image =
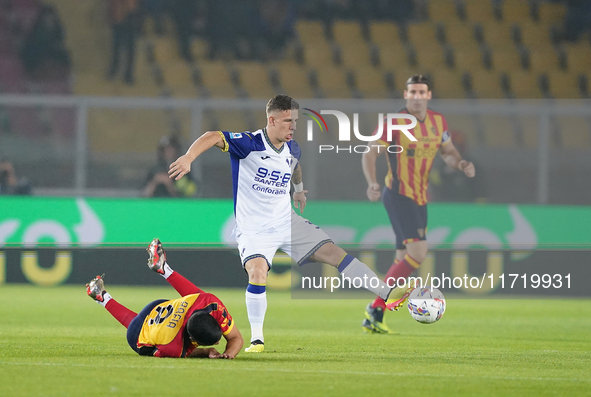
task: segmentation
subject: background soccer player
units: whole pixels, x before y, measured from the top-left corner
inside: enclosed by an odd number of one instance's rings
[[[427,226],[427,194],[429,171],[438,152],[448,166],[463,171],[467,177],[475,177],[475,169],[473,164],[463,159],[451,141],[445,117],[441,114],[428,109],[428,102],[432,96],[428,79],[422,75],[414,75],[407,80],[404,95],[406,107],[398,113],[409,113],[417,118],[418,123],[410,132],[418,141],[412,141],[398,130],[392,134],[391,141],[387,139],[387,125],[385,121],[383,134],[377,142],[386,147],[392,144],[401,146],[405,149],[400,153],[391,153],[374,146],[362,156],[362,167],[368,185],[367,194],[370,201],[377,201],[382,195],[376,176],[376,159],[382,153],[387,153],[388,170],[383,191],[383,201],[396,236],[396,259],[384,278],[391,286],[400,278],[405,278],[415,271],[425,259],[428,249],[426,238]],[[371,332],[392,333],[383,320],[384,310],[387,306],[382,299],[377,299],[366,307],[365,318],[362,325],[365,331]],[[396,288],[391,294],[388,308],[397,310],[404,303],[412,288]],[[409,120],[399,118],[394,124],[410,124]]]
[[[299,104],[287,95],[277,95],[269,101],[266,108],[267,118],[267,128],[253,132],[234,133],[223,131],[209,131],[195,141],[186,154],[170,165],[169,176],[178,179],[190,171],[191,164],[200,154],[214,146],[230,153],[232,169],[236,223],[235,234],[242,263],[249,276],[249,282],[246,293],[246,306],[251,329],[251,345],[245,352],[262,352],[264,348],[263,324],[267,306],[266,293],[266,279],[277,249],[283,250],[299,265],[312,261],[325,263],[337,267],[343,276],[353,279],[359,277],[363,280],[375,279],[378,283],[370,282],[364,287],[379,296],[382,300],[387,299],[391,289],[378,278],[376,274],[363,263],[348,254],[334,243],[320,228],[298,215],[292,209],[289,195],[290,181],[294,184],[294,204],[303,212],[306,202],[299,159],[300,150],[296,142],[292,140],[298,117]]]
[[[95,277],[87,286],[87,294],[104,307],[127,329],[127,341],[131,348],[139,354],[158,357],[196,357],[233,359],[243,347],[243,339],[226,308],[217,297],[202,290],[178,273],[172,270],[167,263],[165,253],[159,240],[155,238],[148,248],[149,256],[148,267],[161,275],[180,293],[181,298],[174,300],[161,299],[150,303],[138,314],[130,310],[111,297],[104,287],[104,282],[101,276]],[[196,346],[209,346],[217,344],[223,335],[227,342],[225,350],[221,355],[215,348],[200,348]]]

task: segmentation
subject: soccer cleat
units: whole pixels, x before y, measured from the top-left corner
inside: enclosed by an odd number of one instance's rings
[[[388,310],[393,311],[397,311],[403,306],[406,301],[408,297],[415,288],[411,286],[405,289],[403,288],[397,288],[393,289],[390,295],[388,300],[386,302],[386,306]]]
[[[378,333],[391,334],[395,334],[385,323],[383,319],[384,315],[384,309],[381,307],[372,308],[372,303],[369,303],[365,311],[365,315],[366,319],[370,324],[374,332]],[[365,323],[361,324],[365,327]]]
[[[98,276],[98,275],[94,278],[86,285],[86,289],[87,295],[91,297],[94,301],[104,302],[104,295],[106,291],[104,285],[104,273],[102,276]]]
[[[376,333],[379,332],[375,330],[370,321],[371,320],[365,319],[364,319],[362,323],[362,328],[364,332],[370,334]]]
[[[257,340],[251,342],[251,343],[250,347],[246,348],[245,347],[245,352],[250,353],[259,353],[264,351],[264,343],[260,340],[257,339]]]
[[[150,269],[160,274],[165,274],[164,265],[166,261],[166,255],[161,243],[159,239],[155,237],[147,249],[148,253],[149,253],[148,266]]]

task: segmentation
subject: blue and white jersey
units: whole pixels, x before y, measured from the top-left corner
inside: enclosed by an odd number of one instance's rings
[[[223,131],[219,131],[224,140],[224,146],[222,150],[230,152],[233,185],[234,203],[234,208],[236,220],[236,234],[255,234],[277,226],[289,224],[291,220],[290,182],[292,173],[300,157],[300,149],[295,141],[284,143],[281,149],[275,148],[270,142],[265,129],[252,132],[235,133]]]

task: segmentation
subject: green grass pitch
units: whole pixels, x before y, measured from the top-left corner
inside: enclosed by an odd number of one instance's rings
[[[366,300],[292,300],[288,292],[269,292],[265,333],[267,350],[260,354],[241,354],[234,360],[182,359],[162,359],[137,356],[126,344],[125,329],[102,308],[87,297],[83,287],[42,288],[25,285],[0,285],[0,396],[6,396],[275,396],[408,396],[426,394],[441,396],[591,396],[591,300],[559,299],[447,299],[447,311],[441,321],[430,326],[413,321],[406,310],[387,314],[387,323],[399,331],[400,335],[364,335],[360,326]],[[177,296],[172,288],[112,287],[108,291],[119,301],[138,312],[150,300]],[[210,290],[225,302],[246,340],[250,337],[242,290]]]

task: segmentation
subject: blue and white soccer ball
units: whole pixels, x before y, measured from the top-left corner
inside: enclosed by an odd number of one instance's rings
[[[409,312],[413,319],[421,323],[430,324],[438,321],[444,314],[446,306],[446,302],[442,293],[438,289],[425,286],[427,287],[416,287],[411,293],[408,298],[407,305]]]

